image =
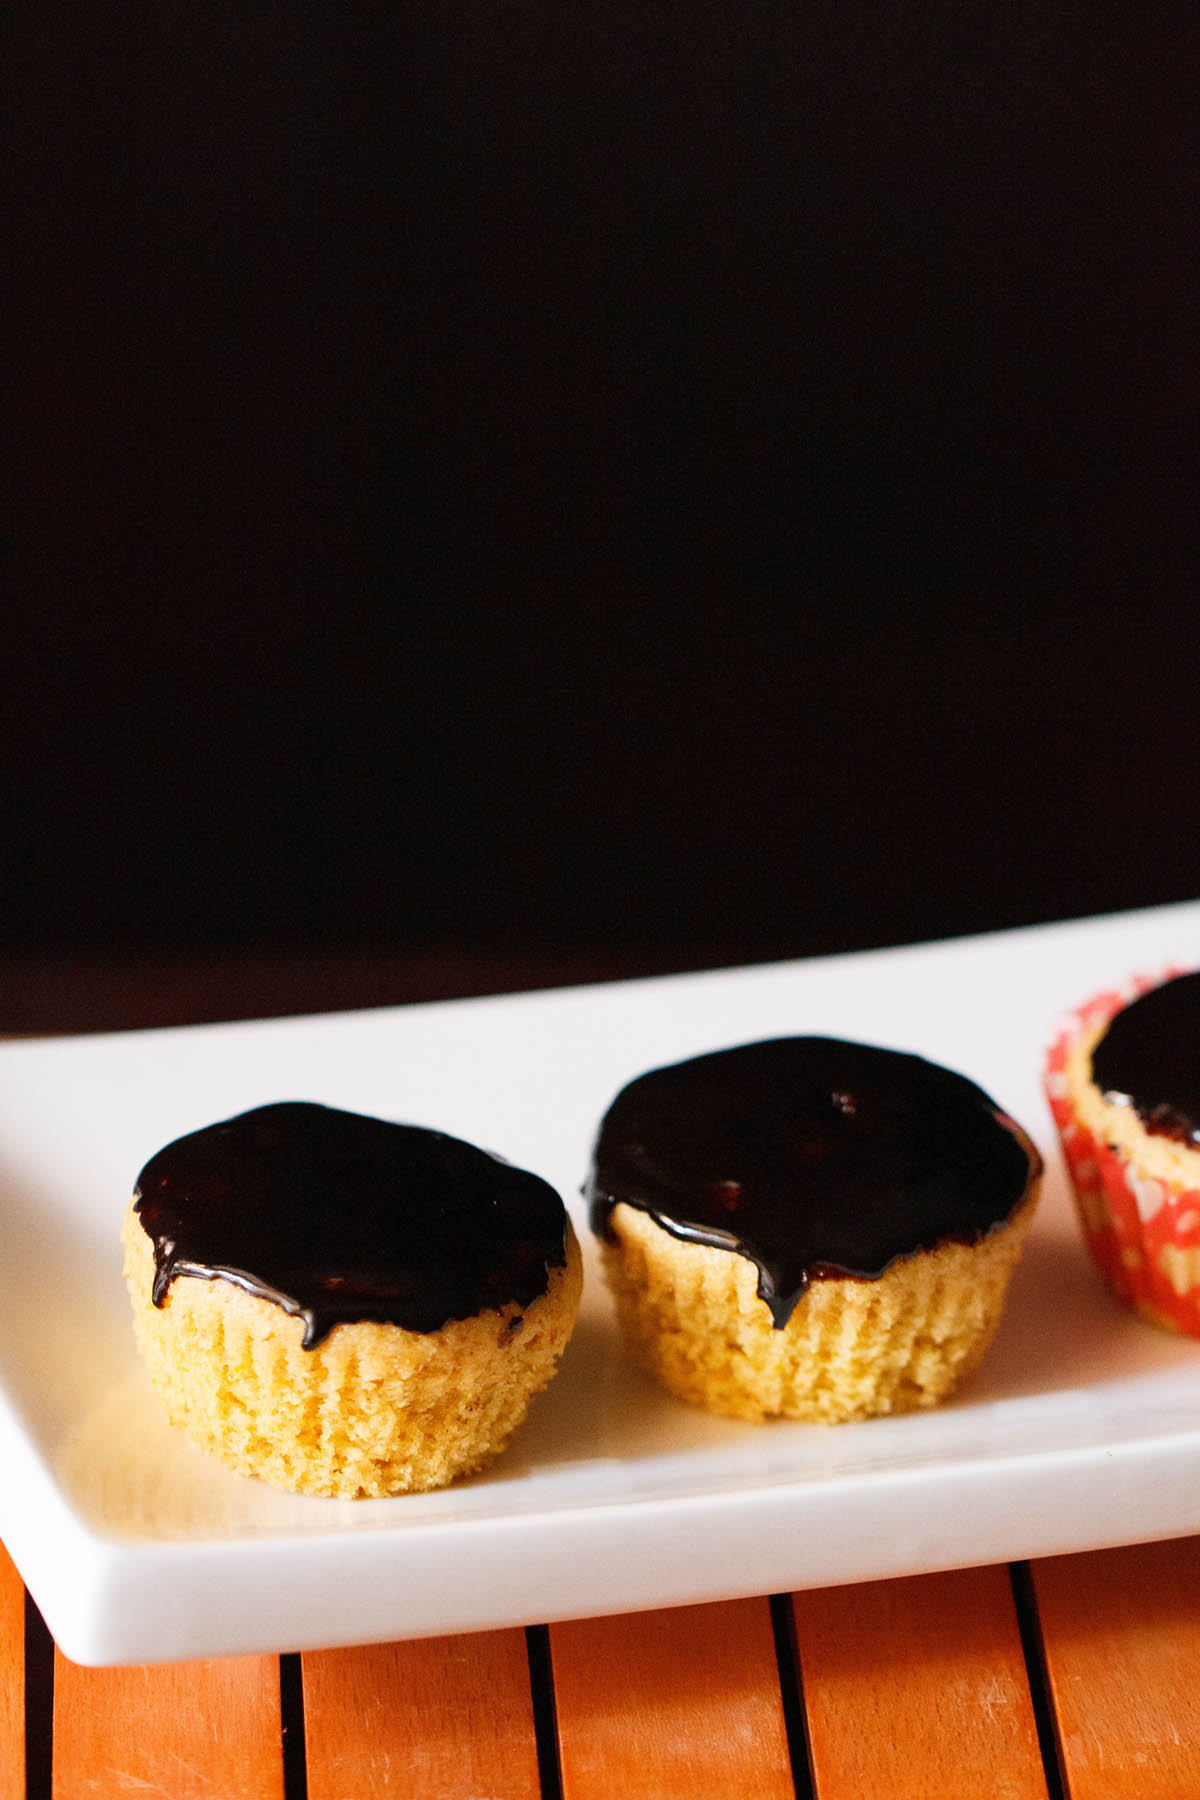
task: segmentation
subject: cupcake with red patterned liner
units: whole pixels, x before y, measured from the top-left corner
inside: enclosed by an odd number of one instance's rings
[[[1123,1303],[1162,1328],[1200,1337],[1200,972],[1176,974],[1156,979],[1137,978],[1125,990],[1101,993],[1069,1017],[1049,1053],[1046,1086],[1063,1148],[1086,1241],[1100,1272]]]

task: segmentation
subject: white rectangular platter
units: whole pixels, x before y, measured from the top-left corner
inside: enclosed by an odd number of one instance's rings
[[[1079,1238],[1040,1085],[1043,1056],[1061,1012],[1133,973],[1200,964],[1200,903],[892,951],[521,996],[280,1021],[12,1044],[0,1048],[0,1534],[66,1655],[99,1664],[328,1647],[696,1602],[1140,1541],[1200,1530],[1200,1343],[1173,1338],[1122,1312],[1093,1273]],[[277,1099],[309,1099],[448,1130],[541,1173],[565,1195],[584,1241],[587,1270],[580,1324],[559,1373],[504,1456],[487,1473],[443,1492],[362,1503],[281,1494],[209,1461],[163,1422],[135,1353],[120,1269],[119,1221],[139,1168],[162,1143],[211,1121]],[[660,1394],[624,1357],[578,1199],[596,1126],[617,1088],[645,1069],[711,1048],[792,1032],[841,1035],[918,1052],[969,1074],[1030,1129],[1050,1165],[1041,1208],[986,1365],[953,1402],[932,1413],[835,1427],[719,1421]]]

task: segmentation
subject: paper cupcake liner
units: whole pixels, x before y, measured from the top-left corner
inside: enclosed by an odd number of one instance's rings
[[[1127,1306],[1160,1327],[1200,1337],[1200,1187],[1143,1173],[1126,1153],[1099,1141],[1078,1115],[1067,1088],[1065,1068],[1072,1045],[1082,1035],[1107,1022],[1134,999],[1182,971],[1173,968],[1153,977],[1135,977],[1124,987],[1097,995],[1063,1019],[1047,1058],[1045,1088],[1061,1142],[1084,1238],[1094,1263],[1115,1294]]]
[[[677,1397],[716,1413],[756,1420],[779,1417],[834,1423],[935,1405],[980,1363],[999,1321],[1008,1284],[1036,1204],[1037,1178],[1007,1222],[971,1245],[952,1241],[899,1257],[875,1280],[833,1276],[812,1281],[785,1326],[777,1329],[757,1292],[757,1272],[748,1257],[675,1239],[646,1215],[624,1207],[614,1243],[604,1245],[605,1266],[626,1343],[639,1364]]]
[[[582,1260],[573,1230],[568,1230],[566,1266],[551,1270],[547,1291],[522,1309],[514,1300],[423,1334],[376,1321],[341,1322],[313,1350],[302,1348],[300,1319],[231,1281],[183,1276],[173,1284],[163,1307],[152,1304],[153,1245],[131,1204],[124,1219],[125,1270],[138,1346],[169,1419],[203,1449],[245,1475],[255,1475],[280,1488],[347,1500],[437,1489],[490,1464],[522,1422],[534,1394],[549,1382],[574,1326],[582,1283]]]

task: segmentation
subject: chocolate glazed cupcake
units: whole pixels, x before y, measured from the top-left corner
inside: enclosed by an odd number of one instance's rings
[[[775,1416],[835,1422],[935,1405],[981,1361],[1000,1317],[1005,1292],[1034,1209],[1042,1164],[1029,1137],[968,1079],[914,1056],[833,1039],[798,1037],[740,1046],[644,1074],[620,1092],[601,1124],[587,1193],[625,1339],[636,1358],[676,1396],[719,1413],[760,1420]]]
[[[581,1256],[560,1197],[545,1182],[453,1137],[306,1103],[284,1103],[259,1108],[177,1140],[154,1156],[141,1173],[124,1223],[125,1264],[138,1344],[172,1421],[235,1469],[302,1492],[347,1497],[377,1496],[438,1487],[486,1465],[502,1450],[537,1391],[549,1381],[573,1328],[581,1289]]]
[[[1200,973],[1187,973],[1158,982],[1136,980],[1125,990],[1098,994],[1067,1019],[1049,1055],[1046,1086],[1064,1150],[1086,1242],[1101,1273],[1121,1301],[1160,1327],[1200,1337]]]

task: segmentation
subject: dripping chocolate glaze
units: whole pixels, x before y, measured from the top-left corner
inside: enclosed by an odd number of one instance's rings
[[[811,1280],[829,1275],[876,1279],[896,1257],[948,1240],[972,1243],[1009,1218],[1042,1168],[1036,1148],[972,1081],[915,1056],[828,1038],[799,1037],[759,1042],[711,1054],[643,1075],[620,1092],[602,1122],[587,1191],[593,1231],[610,1236],[612,1209],[621,1200],[648,1213],[664,1230],[681,1239],[739,1252],[759,1267],[758,1292],[782,1329]]]
[[[1130,1003],[1113,1017],[1092,1053],[1092,1079],[1111,1103],[1132,1105],[1147,1131],[1186,1143],[1200,1143],[1200,972],[1171,979]]]
[[[154,1304],[161,1306],[176,1275],[226,1278],[305,1320],[304,1347],[313,1348],[338,1322],[383,1321],[428,1334],[447,1322],[513,1302],[525,1307],[547,1290],[549,1269],[565,1264],[565,1212],[560,1196],[544,1181],[449,1135],[303,1102],[286,1102],[261,1107],[180,1138],[157,1153],[140,1173],[134,1207],[155,1248]]]

